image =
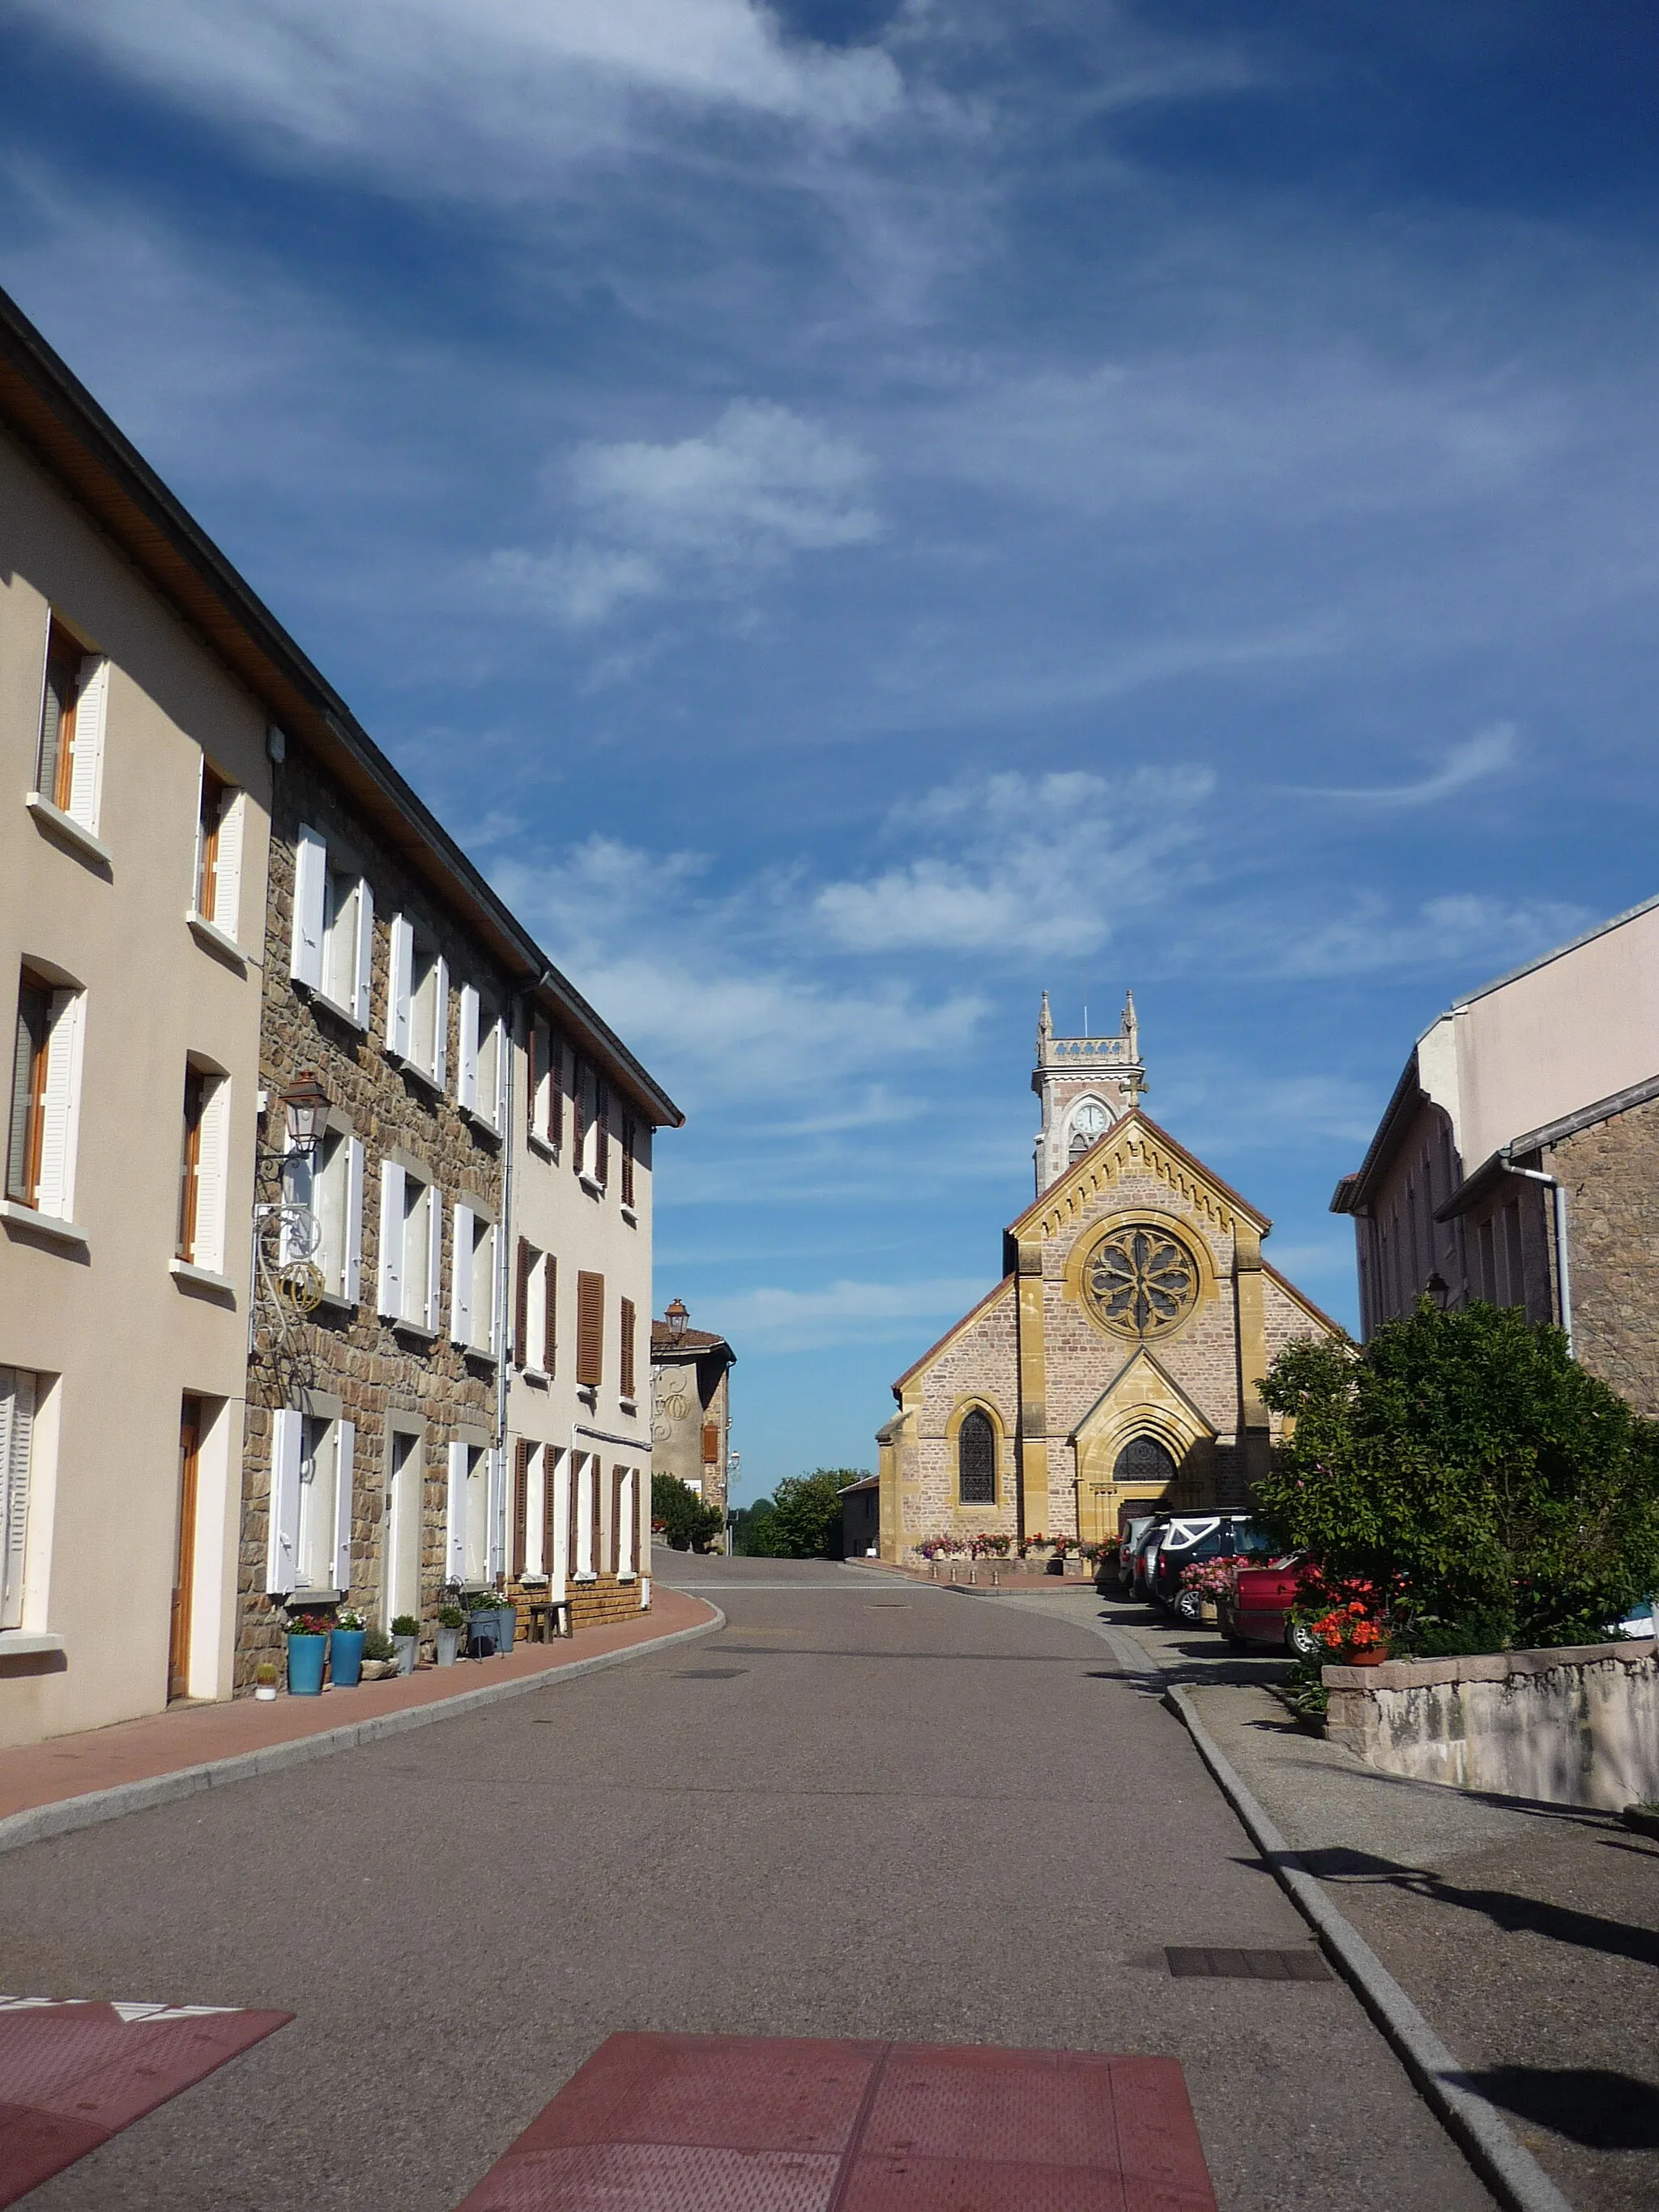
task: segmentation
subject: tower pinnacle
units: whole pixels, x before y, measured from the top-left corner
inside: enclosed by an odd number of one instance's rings
[[[1039,1195],[1133,1106],[1146,1086],[1145,1069],[1139,1055],[1138,1020],[1132,991],[1127,994],[1119,1033],[1105,1036],[1056,1036],[1046,990],[1042,998],[1032,1085],[1042,1104],[1042,1125],[1035,1146],[1036,1182]]]

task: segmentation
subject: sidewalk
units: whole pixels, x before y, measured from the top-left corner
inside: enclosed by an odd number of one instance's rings
[[[653,1589],[652,1610],[628,1620],[581,1631],[567,1642],[519,1645],[511,1655],[438,1668],[313,1698],[281,1697],[265,1704],[250,1698],[181,1708],[82,1734],[0,1751],[0,1848],[87,1822],[82,1818],[28,1818],[58,1806],[97,1819],[295,1759],[322,1755],[398,1728],[445,1718],[561,1674],[714,1626],[722,1619],[715,1607],[659,1583]],[[109,1793],[102,1807],[80,1802]]]
[[[893,1565],[885,1561],[856,1558],[846,1560],[845,1565],[936,1587],[973,1588],[981,1593],[1053,1596],[1089,1596],[1093,1594],[1092,1569],[1085,1575],[1073,1568],[1063,1577],[1026,1570],[1018,1563],[982,1559],[974,1564],[962,1559],[937,1561],[937,1572]]]

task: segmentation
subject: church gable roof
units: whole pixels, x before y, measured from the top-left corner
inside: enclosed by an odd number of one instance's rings
[[[1011,1273],[996,1284],[976,1304],[949,1328],[941,1337],[917,1358],[891,1386],[895,1398],[899,1397],[904,1387],[922,1371],[962,1334],[1013,1288],[1017,1278]]]
[[[1146,1346],[1139,1346],[1115,1374],[1086,1413],[1076,1424],[1066,1440],[1074,1443],[1083,1440],[1102,1415],[1131,1394],[1139,1404],[1180,1410],[1199,1435],[1213,1438],[1217,1432],[1212,1421]],[[1149,1373],[1137,1377],[1134,1370],[1143,1366]],[[1136,1386],[1133,1395],[1125,1389],[1133,1379]]]
[[[1271,1231],[1271,1219],[1258,1211],[1136,1106],[1121,1116],[1008,1227],[1011,1239],[1036,1232],[1045,1237],[1056,1234],[1081,1206],[1123,1173],[1126,1162],[1135,1158],[1177,1192],[1215,1218],[1222,1228],[1231,1228],[1235,1214],[1252,1225],[1261,1237]]]

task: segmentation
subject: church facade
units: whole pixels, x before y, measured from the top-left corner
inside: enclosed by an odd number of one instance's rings
[[[1259,1390],[1273,1357],[1294,1339],[1338,1334],[1337,1326],[1262,1257],[1271,1222],[1146,1115],[1139,1102],[1146,1080],[1132,997],[1115,1036],[1056,1037],[1044,994],[1032,1082],[1041,1103],[1034,1202],[1005,1231],[1002,1279],[892,1385],[898,1412],[878,1434],[881,1556],[908,1561],[928,1537],[991,1534],[1109,1542],[1137,1510],[1243,1504],[1267,1464],[1277,1428]]]

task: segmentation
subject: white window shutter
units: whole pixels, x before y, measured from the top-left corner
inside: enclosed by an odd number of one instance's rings
[[[229,1127],[231,1086],[228,1078],[214,1079],[204,1103],[200,1129],[200,1166],[196,1224],[196,1249],[199,1264],[215,1272],[224,1271],[227,1184],[229,1159]]]
[[[448,1448],[447,1486],[447,1518],[446,1534],[446,1581],[459,1585],[465,1574],[466,1495],[468,1448],[463,1443],[451,1443]]]
[[[413,971],[414,947],[413,924],[402,914],[393,915],[389,930],[389,969],[387,998],[386,1042],[389,1049],[401,1057],[408,1057],[410,1035],[410,998]]]
[[[359,1025],[367,1031],[371,1023],[372,1007],[374,925],[374,899],[368,882],[364,878],[358,882],[356,896],[355,1015]]]
[[[354,1133],[346,1141],[343,1249],[340,1293],[354,1305],[361,1299],[362,1214],[364,1194],[365,1156],[362,1140]]]
[[[435,1186],[429,1187],[427,1196],[427,1231],[428,1242],[425,1325],[435,1335],[441,1327],[441,1277],[442,1205],[441,1194]]]
[[[471,1208],[458,1201],[453,1208],[451,1319],[451,1339],[464,1346],[471,1343],[473,1238],[473,1215]]]
[[[240,881],[247,799],[244,792],[228,793],[222,811],[217,848],[214,913],[208,918],[234,939],[238,939],[240,909]]]
[[[489,1529],[487,1576],[492,1581],[506,1569],[506,1543],[507,1487],[505,1479],[505,1453],[499,1448],[490,1449],[488,1460],[488,1495]]]
[[[503,1133],[507,1127],[507,1113],[510,1088],[512,1051],[510,1030],[505,1020],[497,1020],[495,1030],[495,1097],[491,1103],[494,1127]]]
[[[333,1552],[333,1587],[342,1594],[350,1590],[351,1570],[355,1425],[343,1419],[335,1422],[336,1462],[335,1522]]]
[[[322,988],[325,915],[328,878],[326,844],[317,830],[301,823],[295,844],[290,973],[294,979],[317,991]]]
[[[69,811],[76,820],[94,832],[98,826],[109,683],[109,662],[100,658],[88,656],[81,662],[75,716],[75,744]]]
[[[270,1592],[286,1595],[298,1585],[298,1550],[301,1460],[303,1446],[303,1416],[298,1410],[284,1409],[273,1413],[269,1523],[267,1588]]]
[[[477,1083],[479,994],[471,985],[463,985],[460,990],[458,1048],[457,1099],[460,1106],[476,1110]]]
[[[434,963],[434,1064],[431,1072],[435,1085],[441,1091],[447,1084],[448,1050],[448,971],[447,963],[441,955]]]
[[[486,1233],[490,1290],[489,1325],[488,1348],[492,1357],[500,1359],[504,1352],[504,1287],[501,1259],[502,1240],[499,1230],[492,1228]]]
[[[38,1208],[45,1215],[69,1218],[72,1204],[75,1103],[79,1084],[81,994],[69,990],[56,990],[50,995],[49,1037]]]
[[[381,1166],[381,1199],[380,1221],[378,1310],[382,1316],[398,1319],[402,1314],[403,1249],[405,1176],[403,1167],[386,1160]]]
[[[29,1481],[36,1377],[27,1370],[0,1366],[0,1628],[15,1628],[21,1625]]]

